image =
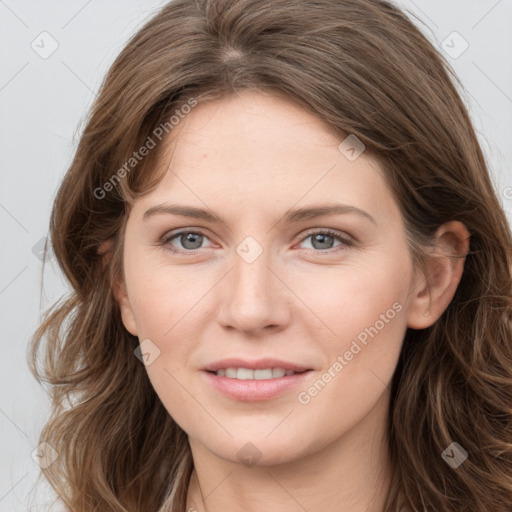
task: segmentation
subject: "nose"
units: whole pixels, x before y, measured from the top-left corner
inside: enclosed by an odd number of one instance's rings
[[[234,329],[248,335],[267,334],[271,332],[283,329],[289,321],[290,315],[290,295],[287,288],[283,283],[283,278],[276,277],[278,273],[271,268],[271,256],[268,250],[264,249],[262,254],[254,261],[250,263],[234,252],[232,269],[223,281],[219,292],[222,298],[218,319],[223,328]]]

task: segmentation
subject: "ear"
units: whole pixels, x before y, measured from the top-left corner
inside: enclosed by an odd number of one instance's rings
[[[415,329],[424,329],[434,324],[447,308],[453,298],[463,273],[465,260],[469,250],[469,243],[470,235],[466,227],[460,221],[451,221],[440,226],[435,235],[435,246],[429,250],[429,257],[426,264],[426,275],[418,273],[418,277],[416,281],[407,315],[408,327]]]
[[[126,286],[122,278],[120,278],[113,283],[113,294],[120,310],[123,323],[128,332],[137,337],[137,331],[134,314],[130,303],[128,297]],[[102,257],[104,269],[106,268],[112,256],[111,248],[112,246],[112,240],[107,240],[102,243],[98,249],[98,254]]]
[[[119,306],[123,323],[128,332],[135,336],[139,335],[138,334],[135,319],[131,305],[129,301],[128,295],[125,283],[121,280],[114,282],[113,291],[114,295]]]

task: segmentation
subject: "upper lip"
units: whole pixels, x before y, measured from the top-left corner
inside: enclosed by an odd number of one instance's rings
[[[281,368],[287,370],[292,370],[296,372],[299,372],[312,369],[302,365],[273,358],[265,358],[249,361],[239,358],[228,358],[211,363],[201,369],[208,371],[216,371],[220,369],[233,368],[261,369],[274,368]]]

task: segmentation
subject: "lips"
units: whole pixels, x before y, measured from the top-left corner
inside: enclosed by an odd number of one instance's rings
[[[247,380],[241,380],[237,378],[229,378],[225,376],[218,376],[215,372],[207,370],[200,372],[206,383],[210,387],[214,390],[234,400],[246,402],[264,401],[271,400],[287,393],[290,393],[293,389],[306,387],[307,383],[315,372],[306,370],[292,375],[277,378],[257,380],[253,379]]]
[[[232,399],[249,402],[270,400],[284,394],[305,383],[315,373],[312,368],[302,364],[290,361],[267,357],[256,360],[249,360],[241,358],[227,358],[213,362],[203,367],[201,373],[207,384],[216,391]],[[268,378],[268,372],[272,368],[272,378]]]

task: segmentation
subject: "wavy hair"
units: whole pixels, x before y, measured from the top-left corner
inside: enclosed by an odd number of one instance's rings
[[[512,500],[512,425],[511,232],[466,108],[456,87],[464,88],[447,62],[404,12],[385,0],[175,0],[162,7],[131,39],[110,68],[89,113],[72,162],[57,192],[50,219],[50,234],[56,260],[71,286],[70,293],[48,309],[32,339],[28,356],[34,376],[51,390],[52,412],[40,436],[58,451],[58,459],[42,472],[68,510],[74,512],[183,512],[193,463],[186,433],[172,419],[153,389],[144,366],[133,354],[139,340],[124,329],[112,287],[123,276],[122,253],[125,224],[133,201],[156,186],[161,178],[154,170],[163,144],[158,144],[131,169],[125,165],[157,129],[193,99],[199,103],[220,99],[247,88],[284,97],[326,122],[340,138],[353,133],[381,165],[403,215],[412,256],[420,266],[439,225],[455,219],[465,224],[471,236],[470,249],[456,294],[442,316],[428,329],[407,331],[392,382],[388,440],[393,472],[384,512],[395,512],[401,504],[413,512],[510,511]],[[468,459],[455,470],[444,461],[440,453],[454,440],[468,452]]]

